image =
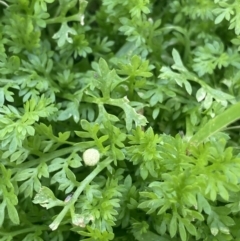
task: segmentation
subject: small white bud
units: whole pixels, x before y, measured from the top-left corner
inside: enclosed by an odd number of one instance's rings
[[[100,157],[100,155],[99,151],[93,148],[89,148],[91,149],[86,149],[88,150],[84,151],[83,155],[83,159],[84,163],[88,166],[92,166],[96,165],[99,161]]]
[[[151,23],[153,23],[153,19],[152,18],[148,18],[148,21]]]
[[[83,27],[84,25],[84,20],[85,16],[83,14],[80,18],[80,23]]]

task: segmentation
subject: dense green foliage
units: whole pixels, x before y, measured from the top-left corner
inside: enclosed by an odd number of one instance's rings
[[[240,240],[240,184],[239,126],[237,122],[240,117],[240,0],[234,0],[101,0],[1,0],[0,5],[0,221],[0,241],[63,241],[67,240],[104,241],[126,241],[130,240],[143,241],[215,241]],[[90,148],[95,148],[90,164],[83,153]]]

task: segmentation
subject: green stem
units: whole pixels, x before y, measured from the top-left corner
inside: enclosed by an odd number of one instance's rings
[[[185,135],[186,137],[190,137],[193,136],[193,129],[190,121],[190,117],[187,117],[186,120],[186,131]]]
[[[37,230],[46,230],[49,228],[46,226],[35,226],[33,227],[24,229],[15,231],[11,231],[11,233],[7,232],[1,232],[0,230],[0,236],[8,236],[10,235],[12,237],[25,233],[29,233],[34,232]]]
[[[13,174],[19,171],[19,170],[23,170],[31,167],[36,166],[42,162],[46,162],[58,157],[61,156],[65,155],[72,152],[77,149],[77,146],[73,146],[65,148],[52,152],[52,153],[43,154],[40,158],[24,163],[17,168],[14,168],[12,171]]]
[[[88,141],[90,142],[84,142],[78,143],[73,146],[69,147],[54,151],[54,152],[44,154],[40,157],[34,160],[29,161],[20,165],[12,170],[12,174],[14,174],[20,170],[23,170],[27,168],[33,167],[38,165],[42,162],[46,162],[45,163],[52,160],[56,158],[73,152],[74,151],[81,151],[92,146],[92,142]]]
[[[80,21],[82,14],[78,14],[80,13],[67,17],[59,16],[54,18],[48,19],[46,21],[47,24],[53,24],[66,22],[75,21]]]
[[[239,124],[238,126],[234,126],[225,128],[224,130],[231,130],[236,129],[240,129],[240,128]]]
[[[184,29],[178,26],[169,26],[161,28],[161,30],[174,30],[180,33],[184,36],[185,43],[184,46],[185,46],[184,53],[184,59],[183,57],[184,61],[190,60],[188,61],[192,62],[192,59],[190,53],[190,47],[191,45],[190,38],[187,31]]]
[[[0,1],[0,4],[5,5],[6,7],[10,7],[9,6],[6,2],[2,1]]]
[[[129,79],[130,84],[129,91],[129,96],[128,96],[130,100],[134,100],[134,92],[135,82],[135,78],[131,76]]]
[[[107,159],[98,164],[98,166],[82,181],[77,189],[71,199],[62,210],[54,220],[49,226],[52,230],[56,230],[63,219],[69,210],[74,204],[77,200],[80,195],[86,186],[87,185],[104,169],[112,162],[112,160],[107,158]]]

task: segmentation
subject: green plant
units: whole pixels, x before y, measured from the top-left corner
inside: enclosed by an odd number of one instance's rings
[[[240,240],[239,182],[240,178],[239,133],[240,104],[239,100],[240,82],[240,58],[239,1],[222,0],[172,1],[140,0],[135,1],[113,0],[5,0],[0,2],[0,221],[0,241],[61,241],[65,240],[108,241],[144,240],[159,241],[181,240],[186,241],[213,241]]]

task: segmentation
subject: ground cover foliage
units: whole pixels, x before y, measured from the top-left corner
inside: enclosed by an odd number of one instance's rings
[[[135,240],[162,241],[178,240],[187,241],[213,241],[240,240],[240,188],[239,122],[240,112],[239,94],[240,82],[240,0],[184,0],[180,1],[128,0],[1,0],[0,5],[0,225],[0,241],[61,241],[65,240],[106,241],[110,240],[119,241]],[[92,147],[96,153],[91,156]]]

